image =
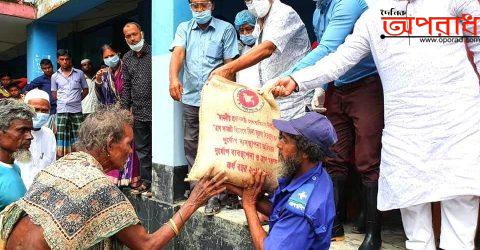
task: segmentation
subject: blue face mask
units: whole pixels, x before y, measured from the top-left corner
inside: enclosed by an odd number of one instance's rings
[[[113,56],[108,58],[105,58],[104,61],[105,65],[106,65],[111,68],[115,68],[118,64],[120,60],[120,59],[118,55]]]
[[[198,24],[205,24],[209,22],[211,20],[212,16],[212,11],[210,10],[204,10],[206,11],[198,12],[192,11],[192,15],[194,19],[195,19]]]
[[[42,113],[36,113],[36,115],[32,120],[33,124],[33,128],[35,129],[39,129],[47,123],[50,117],[50,114]]]
[[[240,39],[242,43],[249,46],[253,46],[255,44],[256,40],[256,38],[251,34],[249,35],[240,35]]]

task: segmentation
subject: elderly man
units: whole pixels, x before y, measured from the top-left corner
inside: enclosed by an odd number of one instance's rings
[[[211,75],[219,75],[233,80],[236,73],[253,65],[258,64],[258,73],[261,86],[265,86],[268,80],[278,77],[284,72],[290,68],[300,59],[307,55],[310,49],[310,43],[306,29],[304,24],[297,13],[289,6],[284,4],[279,0],[245,0],[248,9],[257,19],[253,36],[257,38],[257,45],[246,54],[214,71]],[[295,118],[303,116],[312,99],[313,91],[303,91],[294,94],[286,98],[281,98],[277,100],[281,110],[281,117],[287,119]]]
[[[87,117],[79,132],[79,152],[71,153],[40,172],[24,198],[7,207],[0,215],[0,249],[111,249],[115,238],[130,249],[164,249],[174,236],[179,235],[181,228],[191,216],[208,198],[225,190],[223,183],[227,180],[224,173],[213,175],[211,170],[199,182],[188,199],[165,225],[150,235],[141,224],[132,205],[125,196],[107,177],[105,173],[114,169],[118,170],[123,168],[132,150],[131,145],[133,140],[132,117],[128,112],[111,105],[108,109],[98,111]],[[18,111],[10,108],[11,112]]]
[[[269,202],[262,194],[262,189],[265,179],[265,173],[255,173],[253,180],[247,188],[242,190],[229,185],[227,188],[241,197],[255,249],[320,249],[325,250],[329,249],[331,233],[335,212],[332,183],[328,174],[323,168],[322,163],[326,156],[331,155],[330,148],[336,141],[336,135],[333,127],[326,117],[314,112],[309,112],[305,116],[291,120],[274,120],[273,124],[280,132],[280,140],[278,144],[280,160],[283,164],[278,186]],[[268,236],[261,225],[257,211],[270,216],[270,226]]]
[[[357,23],[354,32],[336,52],[324,58],[311,67],[306,68],[278,81],[273,94],[288,95],[296,89],[311,89],[339,78],[371,52],[382,80],[385,100],[385,127],[383,131],[378,200],[378,210],[400,209],[407,239],[406,249],[436,249],[432,225],[431,202],[441,201],[442,221],[440,249],[473,249],[478,214],[480,189],[480,98],[478,79],[472,66],[468,60],[464,42],[423,43],[421,39],[407,38],[389,38],[384,35],[391,31],[388,21],[382,20],[392,9],[404,11],[409,17],[426,18],[432,17],[465,18],[469,16],[480,17],[480,3],[476,0],[457,0],[441,2],[423,0],[407,1],[388,0],[379,2],[364,13]],[[480,22],[456,21],[459,27],[451,29],[452,34],[472,35],[471,30],[480,30]],[[467,45],[473,53],[476,68],[480,70],[480,43],[476,40],[468,40]],[[428,27],[415,26],[413,35],[428,37],[431,33]]]
[[[134,119],[135,149],[140,162],[140,175],[142,183],[138,189],[133,192],[147,197],[151,197],[152,165],[152,55],[151,46],[145,42],[144,35],[140,25],[134,22],[130,22],[125,25],[123,29],[124,37],[130,49],[123,57],[122,77],[124,86],[123,94],[121,98],[121,107],[132,111]]]
[[[254,27],[255,29],[256,18],[249,10],[244,10],[236,14],[235,21],[235,27],[239,35],[240,40],[239,43],[239,47],[240,55],[244,55],[248,53],[256,43],[256,39],[253,35]],[[257,64],[236,73],[236,81],[241,84],[245,85],[251,88],[261,88],[260,83],[258,71],[258,64]]]
[[[82,100],[82,112],[84,115],[88,115],[94,112],[95,112],[98,107],[99,103],[95,89],[95,83],[93,78],[95,77],[95,71],[94,71],[92,63],[90,59],[83,59],[81,62],[81,70],[83,71],[88,87],[89,91],[87,96]]]
[[[17,160],[16,163],[20,167],[22,179],[27,189],[31,186],[36,175],[42,170],[51,164],[56,160],[56,140],[52,130],[46,127],[50,117],[50,110],[49,95],[47,92],[37,89],[33,89],[26,94],[24,102],[34,109],[37,115],[33,119],[33,127],[32,134],[33,138],[29,149],[31,156],[28,161],[23,161]]]
[[[57,157],[59,158],[75,150],[74,144],[78,141],[78,130],[84,119],[81,102],[88,94],[88,86],[83,72],[79,69],[73,68],[71,55],[69,51],[64,49],[59,49],[57,52],[57,61],[60,67],[51,77],[51,87],[52,95],[57,102],[57,120],[56,124],[57,128]]]
[[[189,0],[190,5],[193,17],[191,20],[181,23],[178,27],[171,48],[172,53],[170,65],[170,95],[176,101],[181,101],[183,105],[184,137],[184,143],[185,153],[189,170],[193,166],[197,152],[199,129],[199,117],[200,93],[212,70],[224,64],[229,62],[238,55],[237,37],[234,27],[230,24],[211,16],[215,6],[213,0]],[[206,208],[206,214],[211,215],[218,212],[220,208],[220,201],[217,199],[212,199],[208,204]],[[180,73],[183,68],[183,80],[180,79]]]
[[[2,99],[0,102],[0,186],[0,212],[8,205],[24,196],[26,189],[21,177],[20,169],[14,161],[17,160],[23,161],[29,159],[29,153],[28,149],[33,138],[31,133],[32,127],[32,118],[36,115],[28,106],[20,102],[10,99]]]

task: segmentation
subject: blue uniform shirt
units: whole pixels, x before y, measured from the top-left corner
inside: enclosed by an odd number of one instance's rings
[[[309,66],[313,65],[327,55],[336,51],[339,46],[344,43],[347,36],[352,33],[355,24],[361,14],[369,8],[364,0],[323,0],[315,11],[313,18],[313,23],[314,29],[319,45],[292,68],[283,75],[287,75]],[[336,81],[334,86],[340,86],[357,81],[363,78],[377,74],[377,70],[371,54],[370,54]]]
[[[56,102],[53,98],[51,92],[51,80],[45,75],[43,75],[36,78],[32,81],[25,87],[25,91],[30,91],[37,88],[44,91],[48,93],[50,97],[50,103],[51,107],[50,111],[51,115],[56,113]]]
[[[231,24],[213,17],[205,31],[200,28],[194,19],[180,24],[177,29],[174,40],[172,43],[171,50],[178,46],[186,49],[186,57],[183,66],[183,86],[182,103],[193,106],[200,106],[200,93],[210,74],[214,69],[222,65],[225,59],[233,59],[239,54],[238,47],[236,30]]]
[[[329,176],[323,168],[321,162],[317,166],[297,179],[279,179],[279,186],[272,197],[273,209],[270,218],[270,230],[268,235],[264,242],[265,249],[329,249],[335,211],[332,183]]]
[[[20,174],[20,170],[18,166],[14,164],[12,165],[6,164],[0,161],[0,212],[7,206],[23,197],[26,192],[26,189]]]

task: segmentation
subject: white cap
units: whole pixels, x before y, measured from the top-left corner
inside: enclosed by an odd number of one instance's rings
[[[88,63],[86,62],[91,62],[91,60],[89,59],[83,59],[82,61],[81,59],[81,64]]]
[[[25,95],[24,102],[28,104],[29,101],[33,99],[42,99],[47,100],[50,104],[50,97],[48,93],[42,90],[36,88],[30,91]]]

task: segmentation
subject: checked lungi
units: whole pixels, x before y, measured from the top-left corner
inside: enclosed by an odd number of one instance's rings
[[[78,140],[78,132],[81,124],[84,120],[84,114],[80,113],[57,113],[57,123],[56,125],[57,131],[56,135],[57,139],[57,158],[60,158],[69,153],[72,152],[72,147]]]

